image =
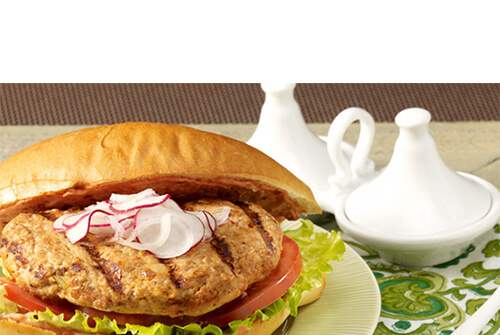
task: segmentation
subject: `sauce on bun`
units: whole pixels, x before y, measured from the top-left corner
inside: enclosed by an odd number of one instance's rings
[[[270,334],[291,314],[296,316],[298,305],[315,301],[321,294],[326,278],[319,269],[329,269],[328,261],[341,259],[344,247],[338,233],[326,234],[316,243],[312,223],[305,221],[299,230],[283,234],[280,221],[297,220],[301,214],[315,214],[321,211],[308,187],[287,170],[265,154],[237,140],[183,126],[142,122],[120,124],[88,128],[57,136],[24,149],[0,163],[0,271],[0,334],[235,334]],[[310,254],[307,248],[314,248],[316,254]]]

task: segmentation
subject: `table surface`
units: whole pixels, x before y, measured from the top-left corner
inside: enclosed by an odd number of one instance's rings
[[[413,334],[448,335],[469,316],[476,311],[500,284],[500,227],[498,223],[488,234],[470,246],[461,257],[442,265],[423,268],[410,268],[393,265],[382,260],[376,252],[344,235],[344,239],[364,258],[378,281],[382,299],[381,315],[375,334]],[[430,129],[442,158],[449,167],[455,170],[471,173],[480,177],[500,188],[500,122],[485,122],[430,123]],[[86,126],[0,126],[0,162],[22,148],[55,135],[81,128]],[[378,170],[389,162],[399,130],[394,123],[377,123],[374,142],[370,155]],[[244,141],[250,137],[255,128],[256,124],[213,124],[209,125],[189,125],[196,128],[226,135]],[[483,334],[500,334],[500,312],[484,328]],[[354,146],[360,129],[355,123],[347,130],[344,140]],[[326,135],[330,124],[308,124],[317,135]],[[327,228],[336,229],[335,218],[332,216],[317,223]]]

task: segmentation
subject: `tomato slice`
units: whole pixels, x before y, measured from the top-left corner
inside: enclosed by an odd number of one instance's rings
[[[54,301],[42,299],[37,296],[32,294],[11,282],[0,278],[0,285],[4,286],[6,293],[5,297],[9,300],[26,309],[32,312],[37,311],[44,311],[48,308],[57,315],[61,314],[65,314],[65,320],[69,320],[74,313],[74,309],[71,304],[63,301]]]
[[[116,320],[118,324],[123,325],[127,323],[148,326],[157,322],[161,322],[167,324],[175,324],[176,319],[165,316],[159,316],[139,314],[127,314],[112,312],[106,312],[87,307],[77,306],[68,302],[63,300],[55,301],[43,299],[29,292],[9,281],[0,278],[0,285],[4,286],[6,293],[5,298],[13,302],[31,312],[44,311],[48,308],[57,315],[63,314],[66,321],[70,319],[75,313],[76,308],[89,316],[88,323],[92,328],[95,324],[92,318],[96,317],[103,319],[106,315],[112,320]]]
[[[254,284],[239,298],[209,313],[199,317],[188,317],[172,318],[165,316],[159,316],[139,314],[125,314],[113,312],[105,312],[90,308],[77,306],[65,301],[54,301],[42,299],[21,288],[12,282],[0,279],[0,285],[4,285],[6,292],[6,298],[10,300],[29,311],[44,311],[48,308],[57,315],[64,314],[64,319],[69,320],[75,313],[76,308],[89,316],[89,325],[93,326],[93,317],[103,318],[106,316],[122,325],[127,323],[148,326],[158,322],[168,325],[185,325],[191,323],[212,324],[223,327],[233,320],[245,319],[250,316],[257,310],[265,307],[282,297],[298,278],[302,269],[302,259],[298,245],[291,239],[284,235],[282,255],[277,267],[270,275],[263,280]]]
[[[230,321],[244,319],[252,315],[256,310],[261,309],[269,305],[284,295],[295,282],[300,275],[302,268],[302,260],[299,247],[291,238],[283,236],[283,249],[280,261],[276,269],[267,277],[263,280],[252,285],[246,292],[246,294],[211,312],[200,317],[203,323],[216,325],[220,327],[226,326]]]

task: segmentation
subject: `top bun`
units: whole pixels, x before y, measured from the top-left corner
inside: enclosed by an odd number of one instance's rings
[[[0,163],[0,223],[6,223],[19,213],[36,211],[51,208],[66,208],[76,206],[84,206],[109,198],[111,193],[135,193],[147,188],[152,188],[160,194],[169,193],[176,200],[181,202],[204,197],[225,199],[235,201],[251,201],[259,204],[276,217],[295,219],[302,213],[317,213],[321,211],[308,187],[291,173],[272,159],[256,149],[242,142],[227,137],[182,126],[156,123],[137,122],[87,128],[51,138],[24,149]]]

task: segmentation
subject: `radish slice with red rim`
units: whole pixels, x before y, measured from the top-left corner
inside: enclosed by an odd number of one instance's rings
[[[77,221],[80,220],[81,216],[87,213],[83,212],[79,212],[81,213],[71,213],[63,215],[56,219],[54,223],[53,224],[53,229],[57,231],[65,231],[70,226],[69,222],[73,221],[73,225],[76,225]],[[65,221],[68,221],[68,224],[64,224]]]
[[[117,204],[127,202],[131,200],[135,200],[145,198],[151,197],[155,197],[160,196],[152,189],[150,188],[134,194],[119,194],[115,193],[111,194],[110,198],[106,202],[110,203],[111,204]]]
[[[167,194],[162,196],[149,192],[149,189],[140,193],[133,195],[127,198],[121,196],[119,201],[110,199],[110,208],[113,212],[118,213],[124,213],[134,210],[151,207],[157,206],[167,201],[171,196]]]
[[[54,231],[60,232],[64,232],[66,229],[62,224],[62,220],[57,220],[53,223],[53,227]]]
[[[89,220],[84,219],[80,221],[80,223],[70,228],[65,231],[67,237],[72,244],[74,244],[80,241],[88,234],[89,230]]]
[[[87,219],[89,215],[90,216],[91,212],[86,212],[88,213],[82,212],[84,213],[75,213],[69,214],[65,216],[61,216],[59,219],[61,220],[61,224],[64,228],[69,229],[74,227],[80,223],[81,221]]]
[[[198,212],[194,211],[188,212],[193,215],[194,215],[200,219],[204,223],[205,227],[205,233],[204,240],[210,239],[216,228],[220,225],[228,221],[229,219],[230,207],[221,207],[213,211],[214,213],[209,212],[205,211]]]
[[[147,250],[159,258],[168,258],[180,256],[195,247],[200,243],[211,238],[218,225],[222,224],[229,219],[230,207],[223,207],[210,212],[194,212],[186,211],[167,195],[159,195],[150,188],[137,194],[128,195],[112,194],[109,200],[99,202],[88,207],[82,212],[63,215],[54,222],[53,227],[55,231],[65,232],[71,243],[76,243],[80,241],[88,234],[109,237],[109,241],[125,245],[140,250]]]

